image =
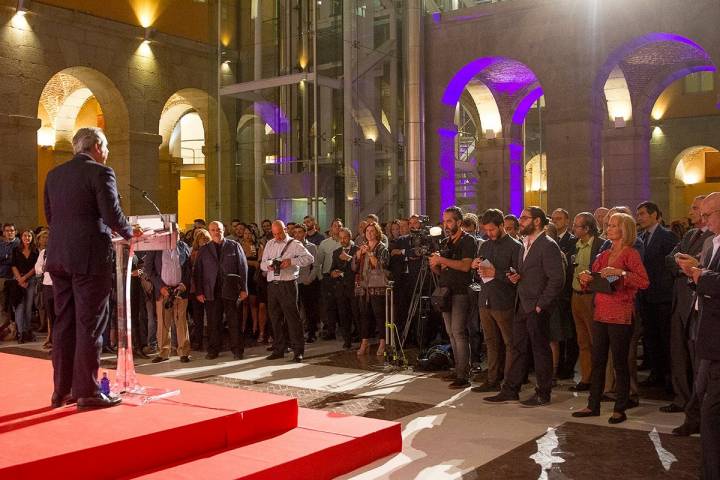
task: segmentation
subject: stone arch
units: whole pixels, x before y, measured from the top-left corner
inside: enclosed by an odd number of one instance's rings
[[[592,152],[593,170],[602,172],[603,204],[635,204],[650,197],[651,191],[650,155],[649,151],[651,112],[657,99],[666,87],[676,80],[696,71],[715,71],[716,67],[706,50],[691,39],[672,33],[654,32],[630,40],[616,48],[608,57],[597,73],[592,89]],[[616,122],[610,121],[606,87],[608,82],[619,78],[620,73],[624,79],[630,104],[626,119]]]
[[[703,164],[697,171],[682,171],[683,163],[688,159],[709,153],[719,153],[718,148],[705,145],[698,145],[683,149],[674,159],[670,166],[669,173],[669,215],[668,220],[675,219],[685,214],[689,200],[685,194],[686,188],[691,185],[702,183],[707,183]],[[709,191],[698,191],[692,193],[696,194],[708,194],[710,189],[706,189]],[[702,177],[703,182],[699,181]]]
[[[442,103],[446,106],[438,133],[440,146],[439,159],[441,175],[439,188],[441,210],[455,202],[455,160],[454,143],[457,130],[453,123],[453,112],[465,89],[478,81],[492,94],[500,120],[499,131],[496,139],[489,139],[486,145],[487,151],[492,156],[493,170],[503,172],[502,179],[489,179],[481,190],[496,192],[498,198],[486,198],[487,204],[502,205],[504,209],[518,213],[523,208],[524,179],[522,127],[530,107],[544,94],[541,85],[533,70],[523,63],[506,57],[496,56],[478,58],[466,64],[455,73],[448,82],[442,98]]]

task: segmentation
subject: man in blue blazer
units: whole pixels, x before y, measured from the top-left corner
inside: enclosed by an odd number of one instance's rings
[[[244,337],[241,327],[238,309],[238,301],[242,301],[248,297],[247,276],[247,260],[239,243],[225,238],[223,223],[214,220],[207,226],[212,240],[200,249],[195,265],[195,274],[196,297],[198,301],[205,304],[208,318],[209,341],[206,358],[211,360],[217,358],[222,348],[222,321],[224,312],[230,331],[231,350],[236,360],[242,359],[244,352]]]
[[[660,224],[662,215],[656,203],[646,201],[637,206],[636,219],[643,231],[638,238],[643,242],[645,249],[643,260],[650,282],[649,288],[639,293],[639,303],[643,326],[643,343],[645,355],[650,364],[651,373],[647,380],[641,382],[641,386],[663,385],[670,389],[670,331],[672,308],[674,279],[671,270],[666,267],[665,259],[673,251],[679,240],[671,231]]]
[[[53,327],[53,342],[52,360],[54,371],[54,391],[51,401],[52,407],[59,407],[77,399],[78,409],[111,407],[120,403],[120,398],[103,395],[97,380],[102,344],[102,334],[109,318],[108,303],[112,283],[113,256],[111,237],[113,230],[127,239],[143,233],[129,225],[120,207],[114,171],[105,165],[108,155],[107,139],[100,128],[81,128],[73,138],[74,158],[50,171],[46,180],[44,195],[45,212],[52,234],[47,247],[46,270],[50,273],[53,283],[56,317]]]

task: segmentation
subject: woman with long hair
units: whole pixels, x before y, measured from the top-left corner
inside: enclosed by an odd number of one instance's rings
[[[22,343],[35,341],[35,337],[32,333],[31,328],[32,310],[34,301],[36,281],[35,272],[35,266],[38,256],[38,251],[35,242],[35,237],[32,230],[26,229],[21,234],[21,241],[13,251],[12,255],[11,266],[14,278],[17,281],[18,287],[22,289],[18,294],[19,303],[15,305],[14,309],[16,322],[18,331],[18,343]]]

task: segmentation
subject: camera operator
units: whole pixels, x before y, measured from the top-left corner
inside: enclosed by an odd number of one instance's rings
[[[451,341],[455,362],[455,374],[447,379],[454,378],[448,388],[457,389],[469,387],[470,349],[467,327],[467,311],[469,307],[468,286],[471,281],[471,265],[476,252],[476,243],[473,237],[465,233],[462,229],[463,211],[458,207],[448,207],[443,213],[443,226],[447,237],[441,246],[441,252],[434,252],[429,259],[429,264],[433,272],[440,275],[439,283],[441,287],[448,287],[450,296],[448,302],[450,306],[449,311],[443,311],[443,317],[446,329]]]
[[[315,260],[302,243],[287,235],[284,223],[280,220],[275,220],[270,227],[274,239],[268,241],[264,250],[260,267],[262,271],[266,272],[268,284],[268,305],[274,336],[273,353],[266,358],[270,360],[283,358],[289,341],[294,351],[294,362],[303,362],[305,341],[302,323],[298,307],[298,279],[301,267],[309,266]],[[283,322],[287,322],[287,329],[290,339],[286,336]]]
[[[190,250],[186,243],[178,239],[175,249],[167,251],[151,251],[144,258],[144,270],[153,284],[156,298],[158,353],[151,362],[156,363],[168,360],[170,353],[170,332],[173,325],[176,329],[178,345],[177,349],[181,362],[185,363],[189,362],[190,345],[187,316],[188,296],[188,289],[190,285],[192,272],[190,258]]]
[[[200,248],[195,265],[195,276],[196,298],[199,302],[205,304],[208,320],[209,339],[206,358],[210,360],[217,358],[222,348],[223,313],[229,326],[231,350],[236,360],[242,359],[244,352],[244,335],[241,329],[237,302],[245,300],[248,296],[247,279],[247,261],[243,250],[239,243],[224,238],[224,225],[218,221],[214,221],[209,224],[208,228],[212,241]]]
[[[480,322],[483,330],[487,353],[488,373],[486,383],[472,389],[476,393],[499,391],[502,380],[509,373],[512,357],[512,325],[516,292],[516,286],[508,279],[507,274],[511,269],[518,270],[523,249],[522,244],[506,233],[504,228],[503,213],[497,209],[487,209],[480,220],[488,240],[479,246],[478,257],[473,262],[472,267],[477,270],[479,278],[484,279],[478,298]]]
[[[352,345],[351,339],[353,324],[359,332],[358,324],[359,309],[358,300],[355,296],[355,274],[352,269],[352,260],[360,248],[352,240],[352,234],[349,228],[340,228],[339,237],[341,246],[333,252],[330,276],[333,286],[333,291],[338,309],[341,330],[344,339],[343,348],[350,349]]]

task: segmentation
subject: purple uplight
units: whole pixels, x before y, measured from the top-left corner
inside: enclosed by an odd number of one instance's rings
[[[510,212],[519,215],[523,208],[524,204],[524,176],[523,157],[524,149],[523,145],[516,143],[511,143],[508,145],[509,155],[510,192]]]
[[[512,117],[512,122],[518,125],[522,125],[530,109],[543,94],[543,89],[539,87],[530,92],[518,102]]]
[[[431,16],[434,23],[439,24],[441,19],[441,12],[439,11],[434,11],[436,12],[432,12]]]
[[[438,132],[440,139],[440,156],[439,160],[441,176],[440,181],[440,216],[444,209],[455,204],[455,138],[457,134],[457,129],[439,128]]]
[[[504,59],[501,57],[484,57],[472,61],[462,67],[450,80],[445,90],[442,100],[445,105],[455,107],[459,100],[467,84],[477,75],[491,65]]]
[[[263,102],[255,102],[255,112],[261,117],[264,122],[270,126],[275,133],[279,134],[290,133],[290,123],[287,117],[279,106],[269,102],[261,101]]]

